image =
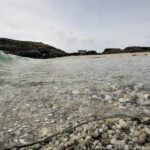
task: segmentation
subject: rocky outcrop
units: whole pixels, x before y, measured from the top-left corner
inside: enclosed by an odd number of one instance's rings
[[[141,52],[150,52],[150,47],[141,47],[137,46],[133,46],[131,47],[127,47],[123,50],[128,53]]]
[[[50,46],[46,44],[44,44],[40,42],[23,41],[9,39],[5,38],[0,38],[0,50],[4,51],[6,53],[13,54],[26,57],[37,58],[50,58],[66,56],[67,55],[66,52],[63,51],[54,47]]]
[[[145,52],[150,52],[150,47],[144,47],[136,46],[132,46],[130,47],[126,47],[125,49],[113,48],[108,48],[103,51],[102,54],[109,54],[124,53],[130,53]]]
[[[103,54],[112,54],[119,53],[123,53],[123,50],[122,50],[118,48],[106,48],[103,52]]]
[[[90,51],[84,50],[78,50],[78,52],[69,53],[68,56],[72,56],[85,55],[97,55],[98,53],[94,50],[88,50]]]

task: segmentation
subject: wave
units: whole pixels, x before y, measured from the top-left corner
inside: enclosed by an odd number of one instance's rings
[[[20,56],[19,56],[11,54],[8,54],[4,53],[1,49],[0,51],[0,63],[12,63],[17,61],[21,59],[27,60],[25,59],[28,59]]]

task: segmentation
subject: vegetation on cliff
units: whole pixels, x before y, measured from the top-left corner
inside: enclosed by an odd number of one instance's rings
[[[46,44],[44,44],[40,42],[24,41],[15,40],[4,38],[0,38],[0,50],[2,50],[6,53],[14,54],[17,55],[26,57],[37,58],[49,58],[65,56],[66,54],[67,53],[61,50]]]

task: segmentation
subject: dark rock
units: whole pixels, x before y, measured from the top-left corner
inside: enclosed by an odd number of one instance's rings
[[[79,55],[87,55],[87,50],[78,50]]]
[[[6,53],[13,54],[26,57],[37,58],[47,58],[60,57],[68,55],[63,51],[54,47],[50,46],[46,44],[44,44],[40,42],[23,41],[14,40],[5,38],[0,38],[0,50],[4,51]]]
[[[143,47],[137,46],[134,46],[130,47],[126,47],[125,49],[113,48],[109,48],[105,49],[103,53],[101,54],[109,54],[124,53],[130,53],[145,52],[150,52],[150,47]]]
[[[97,52],[93,50],[89,51],[88,50],[87,55],[97,55]]]
[[[123,53],[123,50],[122,50],[118,48],[106,48],[103,53],[104,54],[112,54],[119,53]]]
[[[127,47],[123,50],[128,53],[141,52],[150,52],[150,47],[141,47],[137,46],[133,46],[131,47]]]

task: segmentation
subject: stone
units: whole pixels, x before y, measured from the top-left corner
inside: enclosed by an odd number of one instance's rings
[[[72,94],[77,95],[81,92],[78,90],[74,90],[73,89]]]
[[[121,103],[125,102],[125,99],[123,98],[119,98],[119,102]]]
[[[23,139],[19,139],[19,142],[22,144],[27,144],[27,142]]]
[[[144,144],[147,138],[147,134],[145,132],[141,132],[143,133],[140,133],[137,139],[137,143],[140,144]]]
[[[147,127],[144,128],[146,133],[150,135],[150,129]]]
[[[99,131],[100,130],[96,129],[93,134],[92,136],[95,138],[99,136]]]
[[[85,138],[86,141],[91,140],[92,137],[90,136],[86,136],[86,140]]]
[[[104,133],[100,136],[104,139],[105,139],[109,137],[109,135],[106,131],[106,133]]]
[[[144,94],[144,98],[147,100],[148,99],[150,99],[150,95],[148,94]]]
[[[125,145],[124,148],[124,150],[129,150],[129,146],[127,145]]]
[[[103,133],[103,129],[101,127],[99,130],[99,133]]]
[[[93,145],[98,145],[99,141],[100,140],[95,140],[93,143]]]
[[[121,128],[125,128],[126,130],[129,126],[128,125],[124,120],[120,119],[119,122],[119,126],[120,124]]]
[[[105,101],[108,101],[112,99],[113,98],[109,95],[105,95],[105,99],[104,97]]]
[[[96,95],[92,95],[92,98],[97,99],[98,97]]]
[[[112,148],[112,144],[111,146],[110,144],[106,146],[106,149],[111,150],[112,150],[113,146]]]
[[[110,141],[111,144],[115,144],[116,143],[116,139],[114,138],[113,137]]]
[[[82,127],[77,127],[76,130],[77,132],[81,132],[83,130]]]

